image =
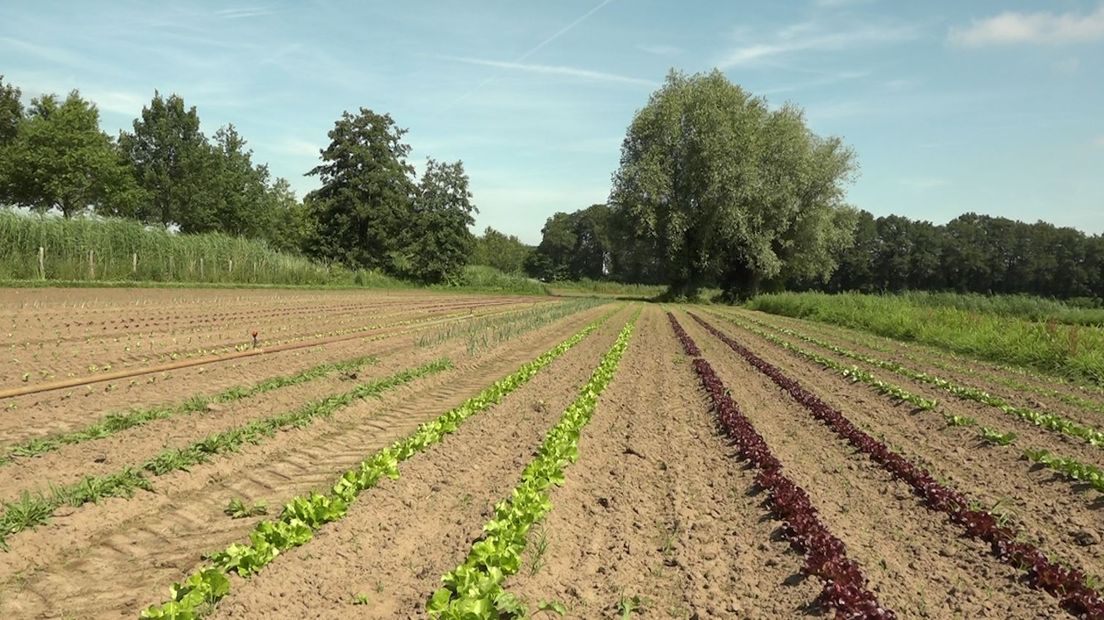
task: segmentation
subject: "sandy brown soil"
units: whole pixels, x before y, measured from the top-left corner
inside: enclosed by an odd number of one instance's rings
[[[1071,483],[1020,458],[1021,447],[1038,445],[1026,442],[1026,434],[1012,446],[994,447],[980,445],[976,438],[976,431],[965,428],[948,428],[938,413],[912,411],[906,406],[893,404],[887,398],[859,385],[852,384],[832,373],[792,355],[754,335],[722,321],[710,321],[719,329],[739,341],[807,387],[816,391],[821,398],[847,415],[850,420],[895,448],[899,452],[921,463],[938,478],[997,512],[1006,514],[1020,524],[1030,540],[1045,550],[1093,575],[1104,576],[1104,544],[1081,544],[1085,532],[1095,533],[1099,542],[1101,517],[1104,504],[1099,493],[1079,484]],[[1050,435],[1039,430],[1041,447],[1053,447],[1057,453],[1073,454],[1074,443],[1061,450],[1052,443],[1041,445]]]
[[[861,566],[879,600],[904,617],[973,618],[1051,618],[1065,615],[1053,598],[1021,584],[1018,572],[990,557],[988,547],[962,538],[944,516],[925,509],[905,484],[895,481],[881,467],[854,451],[750,365],[684,315],[683,325],[697,342],[748,417],[782,463],[789,477],[807,491],[827,527],[847,545],[849,557]],[[793,376],[819,395],[829,396],[836,391],[811,377]],[[852,415],[852,408],[843,408],[845,414]],[[765,348],[752,342],[755,351]]]
[[[174,404],[196,395],[210,395],[227,388],[254,384],[270,377],[292,374],[321,363],[346,360],[364,354],[365,348],[380,340],[392,339],[396,342],[411,344],[418,333],[431,333],[445,325],[483,316],[498,316],[531,308],[530,303],[464,311],[447,310],[438,312],[418,310],[396,317],[392,325],[369,331],[351,339],[287,351],[278,351],[243,359],[180,369],[138,377],[131,383],[92,384],[84,388],[76,388],[10,398],[0,401],[5,413],[0,419],[0,445],[7,445],[50,434],[75,430],[101,418],[109,412],[132,408]]]
[[[596,367],[629,315],[624,311],[497,406],[469,420],[454,434],[428,452],[417,455],[402,465],[400,480],[384,483],[362,495],[344,519],[324,529],[311,544],[289,552],[286,557],[250,580],[235,580],[231,596],[219,605],[216,617],[248,618],[284,615],[303,618],[337,618],[345,614],[375,618],[422,618],[427,597],[438,586],[440,577],[463,560],[496,501],[508,495],[550,429]],[[353,596],[359,594],[367,596],[370,604],[354,606]]]
[[[157,478],[157,494],[141,493],[132,500],[113,499],[55,518],[46,526],[19,534],[10,553],[0,555],[0,579],[3,583],[0,613],[25,617],[48,617],[70,613],[82,617],[132,616],[141,607],[165,596],[167,585],[193,569],[202,554],[242,538],[257,519],[231,520],[221,512],[230,498],[263,499],[275,508],[294,495],[331,484],[335,477],[377,449],[412,431],[417,425],[445,411],[564,338],[601,313],[600,309],[574,316],[521,337],[475,357],[462,360],[456,368],[352,406],[304,429],[278,434],[274,439],[183,472],[178,472]]]
[[[250,343],[252,331],[257,331],[261,348],[343,334],[354,334],[373,325],[392,321],[412,311],[442,312],[538,301],[533,298],[449,295],[420,292],[309,291],[192,291],[183,299],[177,291],[149,289],[123,290],[75,290],[74,301],[64,300],[64,290],[8,290],[0,292],[0,346],[6,354],[0,358],[0,387],[22,387],[125,370],[216,354],[225,354]],[[28,301],[22,298],[36,293],[45,298]],[[84,307],[73,307],[78,298]]]
[[[760,498],[752,493],[754,474],[736,461],[732,450],[714,428],[708,406],[697,385],[696,377],[659,308],[649,308],[640,318],[637,331],[613,383],[608,387],[580,441],[580,460],[566,471],[566,484],[552,492],[553,509],[539,533],[531,534],[524,571],[507,581],[507,589],[532,603],[556,599],[568,606],[570,618],[617,618],[620,598],[638,596],[644,599],[643,617],[668,618],[787,618],[804,615],[803,608],[818,595],[819,584],[799,578],[801,559],[772,534],[778,523],[768,520]],[[539,560],[534,550],[542,534],[548,546]]]

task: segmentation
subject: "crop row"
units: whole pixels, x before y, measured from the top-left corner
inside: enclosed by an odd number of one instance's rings
[[[430,422],[423,424],[411,435],[370,456],[357,467],[344,473],[327,494],[313,493],[290,500],[276,519],[263,521],[254,528],[248,544],[234,544],[211,556],[212,565],[201,569],[170,589],[170,601],[152,606],[142,613],[142,618],[161,618],[184,620],[194,618],[230,592],[230,583],[226,574],[236,573],[244,578],[259,571],[280,553],[311,541],[314,532],[325,524],[343,518],[350,504],[362,492],[375,486],[384,477],[395,479],[399,477],[398,464],[428,449],[456,430],[466,419],[499,403],[508,395],[527,383],[535,375],[595,331],[613,313],[608,313],[563,342],[491,385],[475,396]]]
[[[1093,465],[1084,463],[1072,458],[1056,456],[1045,450],[1026,449],[1023,453],[1024,458],[1064,475],[1070,479],[1088,484],[1098,491],[1104,492],[1104,471]],[[980,426],[977,433],[978,439],[990,445],[999,446],[1008,446],[1017,439],[1017,433]],[[731,317],[720,315],[734,324],[785,348],[815,361],[821,357],[814,354],[805,355],[797,346]],[[976,426],[976,420],[965,416],[944,414],[947,425],[957,427]],[[821,343],[815,339],[802,336],[791,330],[775,327],[776,330],[830,349],[842,355],[842,350],[826,343]],[[900,398],[892,390],[878,390],[883,393]],[[766,325],[758,321],[752,322],[756,324]]]
[[[230,403],[285,387],[303,384],[339,372],[353,372],[365,366],[378,363],[378,358],[369,355],[356,357],[338,362],[326,362],[304,370],[296,374],[272,377],[249,386],[234,386],[209,396],[196,396],[175,405],[153,407],[108,414],[96,422],[78,430],[40,437],[6,447],[0,451],[0,466],[11,462],[16,457],[31,457],[54,451],[64,446],[105,438],[116,433],[154,421],[207,410],[208,405]]]
[[[77,507],[109,497],[131,497],[137,489],[153,491],[148,475],[160,476],[209,461],[213,456],[237,451],[246,444],[258,444],[278,431],[305,427],[318,418],[327,417],[361,399],[375,396],[420,378],[452,368],[451,360],[442,358],[415,368],[406,369],[384,378],[361,384],[349,391],[305,404],[291,411],[253,421],[238,427],[210,435],[186,447],[166,449],[142,465],[138,471],[128,467],[115,473],[101,476],[87,476],[77,483],[66,485],[51,484],[49,494],[32,495],[25,490],[17,501],[5,503],[0,519],[0,549],[7,549],[7,537],[44,523],[62,506]]]
[[[862,383],[871,387],[878,392],[899,401],[906,402],[922,410],[933,410],[938,404],[936,400],[925,398],[911,392],[900,386],[883,381],[871,373],[854,366],[848,366],[814,352],[804,349],[799,346],[753,326],[742,322],[735,318],[724,315],[718,315],[714,314],[783,348],[792,353],[828,369],[833,370],[852,382]]]
[[[1104,432],[1083,425],[1059,415],[1025,407],[1016,406],[999,397],[977,388],[958,384],[942,378],[906,367],[896,362],[881,360],[849,350],[785,328],[772,326],[775,330],[829,350],[839,355],[894,372],[904,377],[934,386],[960,399],[981,403],[1039,427],[1081,439],[1093,446],[1104,447]]]
[[[867,619],[895,619],[895,614],[881,605],[867,587],[867,582],[858,565],[847,557],[844,543],[832,534],[821,521],[806,492],[783,473],[781,463],[774,457],[765,441],[731,398],[728,390],[693,340],[673,315],[668,312],[668,319],[686,354],[693,357],[693,367],[710,399],[714,411],[725,433],[734,440],[742,457],[756,468],[756,484],[768,492],[767,502],[774,516],[783,522],[783,534],[795,551],[804,555],[803,573],[818,577],[824,583],[816,603],[835,610],[838,618]]]
[[[1035,385],[1003,375],[983,372],[967,362],[971,362],[960,355],[910,343],[893,341],[893,347],[886,345],[891,339],[835,326],[816,324],[820,332],[829,331],[833,337],[843,338],[848,341],[888,355],[899,355],[913,362],[932,365],[948,372],[973,376],[985,381],[1002,384],[1015,389],[1058,399],[1065,403],[1087,411],[1104,413],[1104,404],[1052,388]],[[1075,383],[1066,378],[1054,375],[1045,375],[1025,368],[994,363],[993,368],[1008,374],[1049,384],[1059,384],[1082,393],[1102,395],[1104,391],[1100,386]]]
[[[624,327],[576,398],[564,411],[559,421],[548,433],[536,456],[524,469],[520,483],[513,490],[510,498],[496,503],[494,517],[483,526],[484,535],[473,544],[464,562],[442,577],[443,586],[432,595],[427,604],[429,618],[448,620],[523,618],[529,615],[523,603],[503,589],[502,584],[506,578],[518,572],[530,528],[542,520],[551,509],[550,488],[564,483],[564,468],[578,459],[578,442],[582,429],[591,419],[600,395],[612,380],[633,332],[635,315]]]
[[[1001,523],[993,514],[971,508],[973,504],[960,493],[938,482],[924,469],[912,463],[852,424],[842,413],[825,403],[818,397],[698,316],[691,314],[694,319],[787,393],[830,429],[895,477],[909,485],[930,509],[946,513],[952,522],[960,526],[968,537],[987,542],[998,559],[1026,572],[1027,584],[1055,595],[1062,606],[1075,616],[1086,618],[1104,618],[1104,598],[1088,584],[1085,574],[1077,569],[1067,567],[1049,559],[1045,553],[1030,543],[1021,541],[1020,533]]]

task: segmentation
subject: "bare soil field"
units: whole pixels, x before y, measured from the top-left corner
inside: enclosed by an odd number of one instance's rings
[[[1091,467],[1104,466],[1104,450],[1065,426],[1032,423],[1023,408],[1100,429],[1089,391],[1031,376],[1018,391],[995,365],[976,364],[977,373],[952,374],[949,360],[916,347],[873,342],[843,330],[729,308],[668,306],[630,302],[406,292],[50,289],[0,291],[0,411],[0,617],[9,618],[514,618],[522,616],[584,618],[1099,618],[1104,611],[1096,590],[1104,573],[1100,491],[1024,457],[1025,451],[1046,451]],[[954,382],[1004,398],[1013,411],[949,392]],[[983,439],[982,428],[1015,436],[1004,444]]]

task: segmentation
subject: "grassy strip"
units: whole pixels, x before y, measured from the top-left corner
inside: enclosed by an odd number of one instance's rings
[[[30,457],[54,451],[65,445],[78,444],[87,441],[101,439],[122,431],[154,421],[205,410],[211,404],[223,404],[233,402],[285,387],[303,384],[336,372],[348,372],[356,370],[366,365],[379,363],[375,356],[359,356],[345,361],[320,364],[296,374],[269,378],[251,386],[237,386],[229,388],[210,396],[196,396],[175,405],[135,410],[124,413],[111,413],[95,423],[76,431],[61,433],[33,439],[7,447],[0,454],[0,466],[11,462],[17,457]]]
[[[147,475],[159,476],[208,461],[212,456],[239,450],[245,444],[256,444],[282,430],[306,427],[317,417],[328,417],[338,410],[360,399],[376,395],[419,378],[449,369],[453,364],[447,359],[440,359],[412,369],[407,369],[385,378],[360,385],[348,392],[305,404],[297,409],[275,416],[251,422],[241,427],[211,435],[185,448],[165,450],[136,471],[130,468],[104,476],[87,476],[75,484],[51,487],[48,494],[32,495],[25,490],[16,502],[5,503],[3,513],[0,517],[0,549],[8,550],[7,538],[26,529],[45,523],[58,508],[67,505],[75,507],[109,497],[131,497],[137,489],[153,490]]]
[[[937,387],[960,399],[972,401],[987,405],[1039,427],[1081,439],[1093,446],[1104,447],[1104,433],[1059,415],[1025,407],[1015,406],[1000,398],[980,389],[958,384],[930,374],[908,368],[896,362],[881,360],[845,349],[811,337],[802,335],[786,328],[773,327],[775,330],[827,349],[839,355],[892,371],[902,376]],[[725,316],[728,321],[738,324],[736,319]],[[744,328],[754,331],[751,327],[744,325]]]
[[[903,402],[907,402],[922,410],[931,410],[936,407],[937,401],[919,396],[910,392],[899,386],[881,380],[871,373],[865,371],[853,366],[847,366],[834,360],[806,350],[796,345],[730,316],[716,313],[710,313],[741,328],[751,332],[797,355],[828,369],[833,370],[851,381],[866,384],[882,394]]]
[[[616,341],[606,353],[586,384],[580,389],[579,396],[566,408],[559,421],[549,432],[536,457],[526,466],[519,484],[508,499],[498,502],[495,507],[495,517],[483,526],[484,536],[473,544],[468,556],[462,564],[442,577],[443,587],[437,590],[426,604],[429,618],[456,620],[472,618],[498,618],[502,613],[510,617],[528,617],[528,612],[521,601],[503,590],[502,581],[519,571],[529,529],[551,510],[550,488],[564,482],[564,468],[578,459],[578,442],[582,428],[589,422],[596,408],[599,396],[612,380],[631,337],[638,312],[621,331]]]
[[[447,435],[455,431],[464,420],[495,405],[526,383],[536,374],[592,333],[617,310],[615,309],[584,328],[576,334],[431,422],[421,425],[416,432],[367,458],[356,468],[345,472],[333,486],[329,494],[313,493],[291,499],[277,519],[260,522],[251,534],[249,544],[232,544],[226,549],[211,556],[212,566],[201,569],[170,589],[170,601],[151,606],[142,613],[143,618],[191,619],[208,613],[214,604],[229,593],[230,583],[227,574],[233,572],[245,577],[258,572],[281,552],[311,541],[314,532],[325,524],[343,518],[349,505],[364,490],[374,487],[384,476],[394,479],[399,476],[398,464],[438,443]]]
[[[747,306],[752,309],[851,327],[900,340],[920,342],[958,353],[1088,380],[1098,385],[1104,384],[1104,329],[1098,327],[1072,326],[948,307],[918,306],[906,298],[890,295],[881,296],[850,294],[828,295],[812,293],[781,293],[756,297]]]
[[[913,362],[931,365],[948,372],[973,376],[981,380],[999,384],[1018,390],[1056,399],[1070,406],[1095,413],[1104,413],[1104,404],[1057,389],[1035,385],[1008,376],[991,374],[963,364],[972,362],[952,353],[895,340],[896,350],[885,345],[886,338],[833,325],[817,324],[822,333],[827,331],[833,337],[889,355],[900,355]],[[1104,391],[1098,386],[1082,385],[1056,375],[1044,375],[1024,368],[993,364],[998,370],[1048,384],[1057,383],[1071,390],[1102,395]],[[773,325],[746,317],[756,323],[779,329]]]

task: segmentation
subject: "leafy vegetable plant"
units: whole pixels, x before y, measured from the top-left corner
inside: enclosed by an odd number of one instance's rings
[[[236,573],[244,577],[256,573],[276,558],[280,552],[310,542],[314,532],[326,523],[338,520],[346,514],[347,506],[363,491],[373,487],[384,478],[399,478],[399,463],[434,445],[456,430],[464,420],[498,403],[508,395],[526,383],[541,370],[592,333],[614,312],[610,312],[558,345],[434,420],[419,426],[416,432],[367,458],[356,468],[345,472],[326,495],[316,493],[295,498],[288,503],[277,519],[259,523],[251,534],[249,544],[236,543],[210,557],[213,566],[201,570],[198,574],[214,571],[220,574]],[[142,613],[142,618],[171,618],[175,620],[189,620],[195,617],[196,607],[179,596],[179,586],[174,585],[170,592],[170,600],[160,605],[151,606]],[[215,600],[229,593],[228,586]]]

